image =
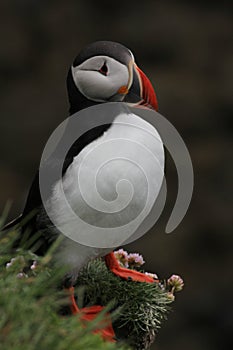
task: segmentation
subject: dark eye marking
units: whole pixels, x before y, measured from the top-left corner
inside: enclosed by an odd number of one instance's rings
[[[108,72],[108,68],[106,64],[106,62],[104,62],[104,63],[100,69],[99,68],[99,72],[103,75],[107,76]]]

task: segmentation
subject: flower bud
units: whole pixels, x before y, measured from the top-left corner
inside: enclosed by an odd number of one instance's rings
[[[155,279],[156,280],[158,280],[158,278],[157,274],[148,272],[145,272],[145,276],[146,275]]]
[[[173,293],[172,292],[168,292],[167,295],[167,297],[172,303],[175,299],[175,297]]]

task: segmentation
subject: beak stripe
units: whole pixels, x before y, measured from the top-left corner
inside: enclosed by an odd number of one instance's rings
[[[140,68],[137,66],[136,65],[136,69],[139,74],[140,79],[141,81],[142,89],[141,94],[142,100],[143,100],[141,104],[146,106],[150,106],[157,111],[158,111],[158,105],[157,98],[152,85],[150,81]]]

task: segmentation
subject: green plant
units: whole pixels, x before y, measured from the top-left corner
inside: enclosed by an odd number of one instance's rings
[[[150,275],[155,279],[154,283],[137,282],[130,280],[124,280],[113,274],[106,266],[102,259],[96,259],[89,262],[80,272],[75,287],[77,302],[80,308],[95,305],[106,306],[106,312],[101,312],[95,320],[90,321],[84,325],[79,315],[61,315],[60,310],[68,306],[70,301],[68,292],[64,288],[59,288],[66,272],[64,268],[57,268],[52,265],[53,254],[59,243],[59,238],[44,257],[38,257],[31,251],[24,248],[13,249],[14,242],[18,242],[19,234],[16,230],[0,233],[0,340],[2,350],[27,350],[46,349],[55,350],[127,349],[131,348],[139,350],[148,349],[153,341],[170,308],[170,303],[174,301],[174,292],[182,290],[183,282],[179,276],[173,275],[166,281],[159,281],[155,274]],[[141,266],[144,262],[143,257],[136,253],[129,254],[121,248],[114,254],[122,266],[142,271]],[[110,311],[111,319],[116,336],[117,343],[104,342],[100,335],[92,334],[95,330],[101,328],[101,323],[104,319],[107,311]],[[22,240],[27,243],[27,239]]]
[[[68,296],[65,290],[59,290],[58,286],[64,274],[63,268],[58,270],[50,267],[51,252],[42,258],[36,256],[31,252],[20,249],[16,252],[12,250],[12,243],[17,236],[17,232],[13,231],[6,234],[1,234],[0,243],[0,338],[1,350],[35,350],[39,349],[62,350],[101,350],[126,349],[126,347],[113,343],[104,342],[100,336],[92,333],[96,326],[95,321],[90,323],[88,327],[84,328],[78,316],[61,316],[58,311],[61,307],[69,302]]]

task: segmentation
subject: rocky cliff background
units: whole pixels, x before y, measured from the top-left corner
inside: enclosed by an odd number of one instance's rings
[[[109,40],[118,41],[129,47],[135,54],[138,65],[146,72],[156,89],[160,113],[167,117],[181,134],[191,154],[195,175],[195,186],[193,199],[189,210],[182,224],[170,236],[163,232],[175,199],[177,184],[175,167],[169,157],[167,166],[168,200],[165,210],[156,227],[138,241],[130,245],[126,249],[142,253],[147,262],[146,269],[157,272],[160,277],[168,277],[173,273],[181,274],[185,281],[185,289],[177,298],[173,311],[162,328],[153,349],[162,350],[174,349],[204,350],[227,349],[232,323],[232,269],[233,265],[232,250],[232,210],[230,206],[232,197],[232,169],[230,157],[232,146],[230,130],[232,126],[232,103],[233,57],[232,42],[233,28],[230,8],[225,1],[129,1],[125,2],[61,0],[14,0],[10,1],[2,0],[0,6],[1,43],[0,48],[0,146],[1,152],[0,175],[0,206],[2,210],[8,198],[13,201],[10,217],[17,215],[23,206],[31,180],[38,165],[43,147],[50,134],[59,123],[69,115],[65,83],[66,73],[72,60],[83,46],[95,40]]]

